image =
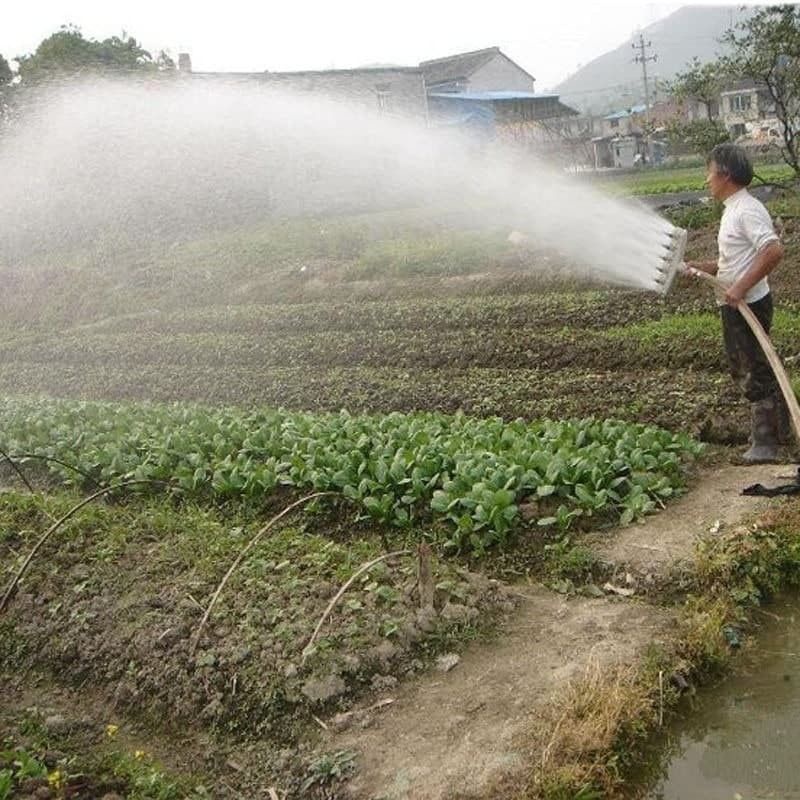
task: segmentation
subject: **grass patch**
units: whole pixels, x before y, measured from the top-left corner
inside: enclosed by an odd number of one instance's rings
[[[717,341],[720,337],[720,325],[718,315],[713,313],[685,313],[687,314],[666,315],[659,319],[635,323],[608,329],[603,334],[612,339],[633,340],[649,345],[678,340],[689,339],[693,341],[702,340],[712,340]]]
[[[701,229],[716,223],[721,219],[721,212],[722,208],[721,204],[708,203],[710,204],[698,204],[686,207],[682,207],[668,211],[666,215],[669,220],[677,227],[687,230],[696,230]]]
[[[544,546],[544,568],[551,579],[557,582],[569,582],[573,585],[581,585],[591,579],[593,572],[598,565],[598,559],[590,548],[572,543],[570,537],[564,537],[555,542]]]
[[[613,339],[634,340],[650,345],[686,340],[693,342],[718,342],[721,337],[721,327],[719,314],[713,312],[667,314],[659,319],[639,322],[607,329],[602,334]],[[800,339],[800,312],[783,308],[776,308],[772,329],[776,344],[792,343]]]
[[[553,732],[543,752],[538,771],[540,776],[533,788],[534,795],[551,800],[599,800],[610,795],[619,785],[618,763],[623,743],[640,737],[652,710],[651,691],[641,682],[636,667],[606,669],[595,659],[578,680],[570,682],[545,715],[544,726]]]

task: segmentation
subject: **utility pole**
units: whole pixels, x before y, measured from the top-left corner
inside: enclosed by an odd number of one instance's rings
[[[649,92],[647,70],[647,61],[657,61],[657,54],[647,55],[646,50],[652,46],[650,41],[645,42],[642,34],[640,32],[638,44],[635,42],[631,45],[633,49],[638,49],[639,53],[632,59],[636,63],[641,63],[642,68],[645,102],[645,152],[648,159],[650,155],[649,151],[648,132],[650,121],[650,111]]]

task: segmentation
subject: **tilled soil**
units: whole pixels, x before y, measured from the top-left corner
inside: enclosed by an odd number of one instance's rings
[[[577,283],[544,283],[536,276],[507,272],[465,277],[375,281],[368,287],[344,282],[320,266],[319,276],[292,292],[261,296],[214,291],[155,301],[135,283],[124,290],[130,301],[124,309],[102,307],[102,296],[88,291],[86,314],[63,319],[64,297],[49,296],[46,282],[37,289],[36,315],[26,322],[24,316],[0,338],[1,392],[119,400],[184,400],[241,405],[279,405],[291,409],[368,411],[435,410],[512,418],[611,416],[686,430],[710,442],[741,443],[746,438],[747,409],[728,377],[712,295],[705,286],[679,282],[668,298]],[[800,286],[794,230],[786,232],[787,258],[772,280],[779,308],[800,308]],[[675,320],[705,311],[706,327],[673,330],[669,325],[635,333],[631,324]],[[688,257],[709,257],[715,245],[713,229],[692,233]],[[783,357],[794,357],[800,348],[795,332],[775,330],[775,341]],[[25,310],[9,308],[6,323]]]

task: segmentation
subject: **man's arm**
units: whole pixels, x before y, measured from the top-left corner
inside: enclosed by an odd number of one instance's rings
[[[784,248],[780,240],[772,240],[759,250],[752,264],[748,269],[725,293],[725,302],[735,307],[746,295],[749,290],[757,283],[772,272],[784,255]]]

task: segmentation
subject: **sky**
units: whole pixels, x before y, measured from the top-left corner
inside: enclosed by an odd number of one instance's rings
[[[138,0],[126,4],[112,0],[29,0],[17,4],[0,27],[0,53],[8,59],[34,51],[39,42],[65,24],[79,25],[85,37],[99,39],[128,32],[153,53],[164,49],[176,59],[179,52],[190,52],[194,71],[282,71],[348,68],[379,64],[415,66],[421,61],[495,45],[536,78],[536,91],[549,90],[590,60],[626,42],[638,30],[668,15],[687,3],[584,0],[499,0],[481,5],[458,0],[405,0],[391,4],[372,0],[228,0],[211,4],[168,0]],[[704,5],[731,3],[711,1]]]

